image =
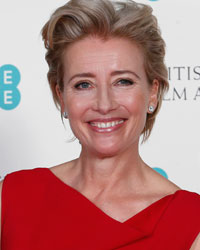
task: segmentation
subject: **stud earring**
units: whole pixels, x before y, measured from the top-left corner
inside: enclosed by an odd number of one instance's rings
[[[153,113],[154,112],[154,108],[151,104],[148,109],[150,113]]]
[[[64,111],[63,114],[63,116],[66,120],[68,117],[68,116],[67,112]]]

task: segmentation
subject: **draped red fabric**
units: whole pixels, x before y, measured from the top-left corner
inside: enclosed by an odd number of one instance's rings
[[[75,189],[65,184],[52,173],[50,169],[44,168],[37,168],[30,170],[22,170],[7,175],[4,180],[2,194],[2,250],[110,250],[117,249],[130,250],[134,249],[139,250],[189,250],[193,242],[200,231],[200,195],[184,190],[180,190],[171,195],[168,195],[155,202],[123,223],[117,221],[106,214],[99,208]]]

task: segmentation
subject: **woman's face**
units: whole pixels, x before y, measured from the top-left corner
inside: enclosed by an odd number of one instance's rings
[[[139,137],[145,125],[146,117],[149,105],[157,106],[157,96],[158,84],[156,80],[151,88],[148,83],[144,68],[143,54],[137,45],[126,39],[118,38],[114,38],[104,41],[96,37],[88,37],[83,40],[75,42],[67,48],[64,57],[64,91],[60,92],[57,86],[57,92],[60,98],[61,106],[62,111],[67,111],[70,124],[75,135],[80,141],[85,152],[89,151],[101,156],[111,156],[127,150],[133,150],[138,147]]]

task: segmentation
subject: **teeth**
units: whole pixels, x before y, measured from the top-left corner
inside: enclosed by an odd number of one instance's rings
[[[118,121],[114,121],[105,123],[103,122],[95,122],[89,123],[93,126],[95,126],[99,128],[108,128],[113,127],[119,124],[121,124],[125,121],[124,120],[120,120]]]

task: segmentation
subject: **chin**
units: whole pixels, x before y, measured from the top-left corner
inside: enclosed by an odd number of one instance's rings
[[[121,151],[119,147],[116,147],[116,144],[115,147],[100,147],[96,148],[98,147],[92,149],[93,153],[100,158],[112,157],[118,155]]]

